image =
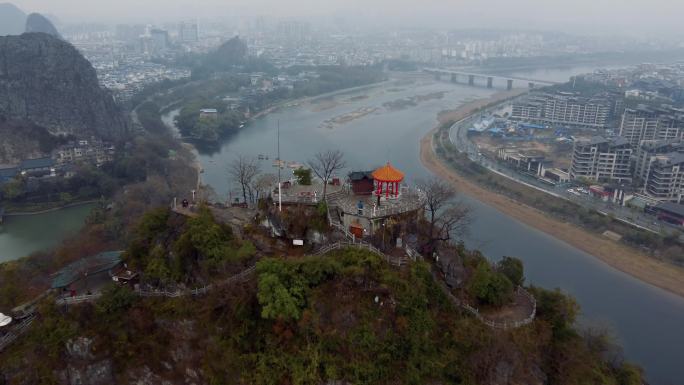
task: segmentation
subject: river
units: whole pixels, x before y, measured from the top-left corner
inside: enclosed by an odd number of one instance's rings
[[[4,222],[0,227],[0,263],[20,258],[35,252],[51,249],[56,246],[66,238],[77,233],[83,226],[85,220],[95,205],[87,204],[62,209],[41,214],[25,216],[5,216]]]
[[[408,182],[428,176],[419,159],[419,139],[436,124],[436,116],[441,110],[454,108],[468,100],[491,95],[493,91],[482,88],[473,88],[442,82],[425,81],[413,84],[385,85],[372,90],[341,95],[312,104],[307,102],[277,111],[251,122],[215,151],[200,151],[198,157],[204,168],[203,182],[213,187],[220,198],[226,199],[237,186],[228,182],[227,165],[239,154],[255,156],[262,153],[272,159],[263,161],[262,170],[272,172],[272,162],[276,153],[277,126],[279,121],[281,158],[304,163],[316,152],[330,148],[343,150],[349,170],[369,170],[388,161],[406,173]],[[560,288],[575,297],[582,308],[580,324],[609,330],[624,349],[626,357],[644,367],[652,384],[676,384],[684,377],[684,333],[680,330],[684,322],[684,299],[639,281],[606,265],[597,259],[540,231],[525,225],[474,199],[464,198],[473,208],[475,220],[466,241],[468,247],[477,248],[495,261],[505,255],[520,257],[525,263],[527,282],[549,288]],[[592,70],[588,68],[544,70],[510,74],[540,79],[562,81],[575,74]],[[417,95],[428,95],[443,91],[443,98],[434,98],[404,109],[392,110],[383,107],[383,103]],[[377,109],[372,113],[330,128],[321,125],[324,121],[357,111],[361,108]],[[165,115],[166,122],[176,112]]]

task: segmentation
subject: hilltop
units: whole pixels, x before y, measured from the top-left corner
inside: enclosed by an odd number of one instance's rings
[[[27,16],[26,14],[14,5],[10,3],[0,3],[0,36],[9,35],[19,35],[23,33]]]
[[[139,223],[124,257],[129,266],[140,268],[149,283],[194,287],[211,282],[213,287],[205,292],[175,291],[187,294],[155,297],[142,296],[125,286],[110,286],[96,302],[60,307],[46,300],[39,307],[38,318],[28,333],[0,355],[0,371],[11,384],[47,383],[130,384],[465,384],[604,384],[627,385],[642,384],[640,370],[620,359],[619,352],[602,335],[581,334],[572,327],[579,308],[573,300],[559,292],[528,288],[537,299],[537,316],[531,324],[510,330],[493,329],[453,304],[429,262],[418,261],[405,268],[392,267],[379,255],[360,249],[344,249],[317,256],[268,257],[205,211],[190,219],[160,209],[149,212]],[[467,268],[479,270],[485,260],[480,253],[458,248]]]
[[[45,33],[26,33],[19,36],[10,36],[0,37],[0,125],[0,131],[11,137],[23,137],[25,143],[20,146],[18,141],[11,143],[3,143],[4,153],[0,154],[0,163],[10,161],[38,147],[35,138],[22,131],[16,131],[25,126],[38,127],[47,135],[55,138],[68,136],[81,137],[89,137],[94,136],[110,140],[121,137],[127,131],[127,122],[120,110],[108,92],[100,88],[94,68],[72,45]]]
[[[26,20],[25,32],[30,33],[45,33],[61,39],[61,36],[53,24],[49,19],[38,13],[31,13]]]

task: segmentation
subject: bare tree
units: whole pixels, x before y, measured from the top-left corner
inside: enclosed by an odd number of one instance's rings
[[[328,150],[324,152],[318,152],[314,157],[314,159],[308,161],[308,165],[313,171],[324,183],[322,200],[325,200],[327,191],[327,185],[330,179],[335,172],[344,168],[346,165],[343,159],[343,153],[338,150]]]
[[[448,241],[455,237],[465,234],[471,222],[470,209],[469,207],[457,199],[457,193],[448,183],[436,177],[430,179],[418,181],[418,185],[424,195],[426,208],[428,212],[429,227],[428,230],[428,247],[433,248],[438,241]]]
[[[254,198],[254,187],[255,181],[260,172],[258,162],[254,157],[248,157],[240,154],[229,166],[228,172],[232,179],[240,184],[242,191],[244,203],[253,202]]]
[[[262,198],[266,198],[273,186],[277,184],[277,176],[268,172],[267,174],[262,174],[255,178],[253,188],[256,193],[256,199],[257,201]]]

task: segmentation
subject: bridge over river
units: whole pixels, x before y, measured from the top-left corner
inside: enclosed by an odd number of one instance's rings
[[[444,77],[449,77],[452,83],[460,83],[467,84],[471,86],[483,85],[489,88],[493,88],[495,80],[500,81],[505,81],[507,90],[511,90],[514,86],[514,82],[520,82],[527,83],[527,87],[531,89],[540,86],[548,86],[560,83],[546,80],[535,79],[498,75],[492,75],[479,73],[475,73],[453,69],[429,68],[423,68],[423,72],[424,72],[434,75],[436,79],[440,80]]]

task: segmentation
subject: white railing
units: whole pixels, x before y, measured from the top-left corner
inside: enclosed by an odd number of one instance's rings
[[[424,259],[422,255],[412,248],[408,246],[405,246],[405,251],[406,253],[414,262],[418,260],[418,259],[422,260]]]

